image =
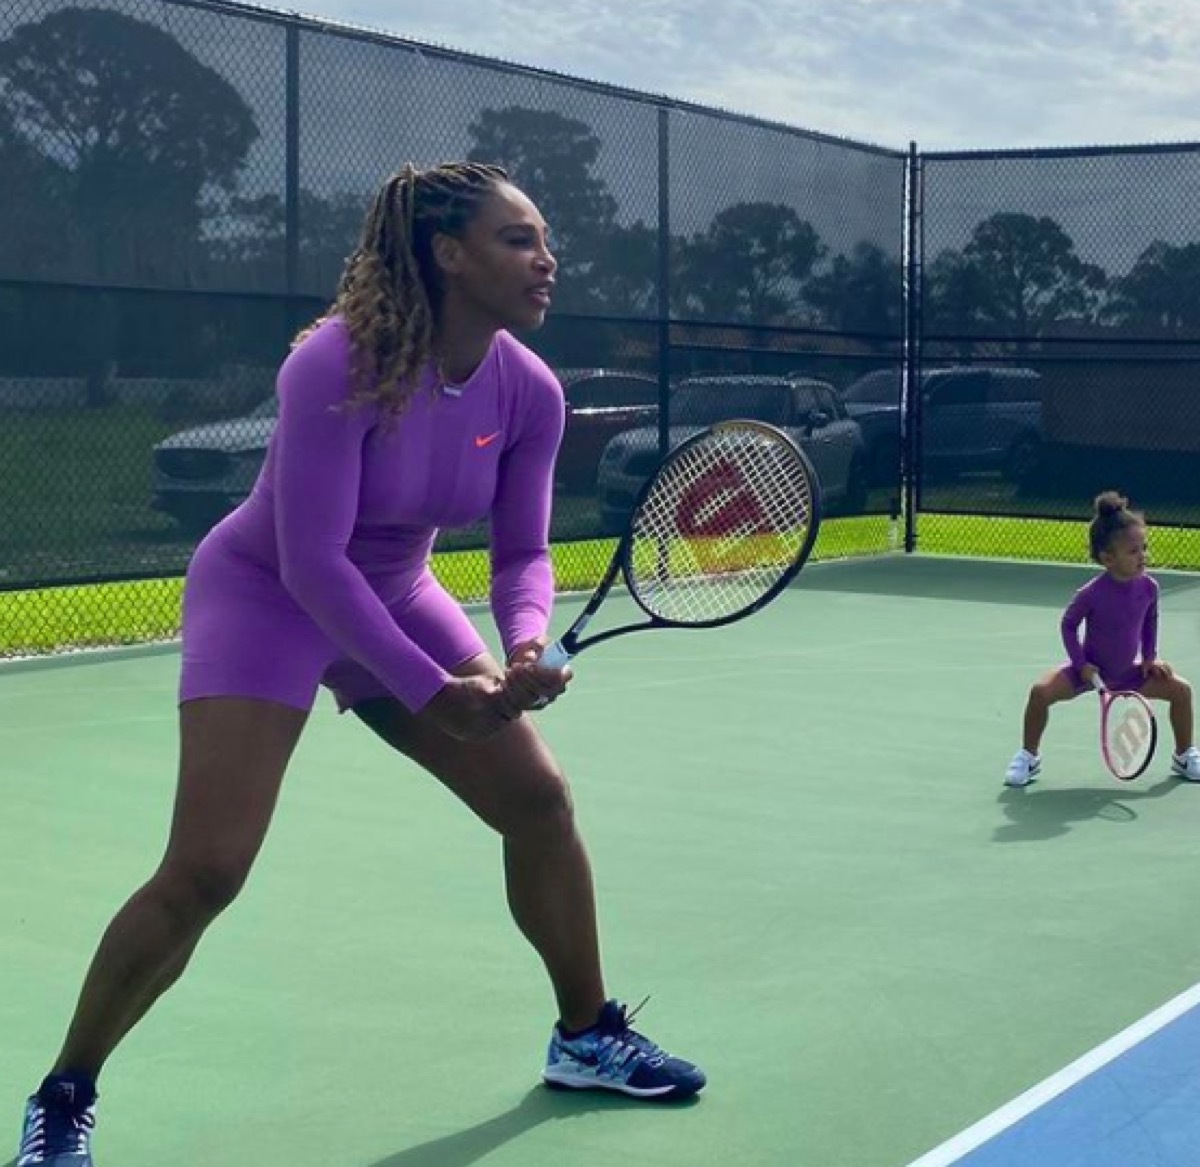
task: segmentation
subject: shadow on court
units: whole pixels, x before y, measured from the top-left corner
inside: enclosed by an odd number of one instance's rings
[[[994,837],[995,842],[1023,842],[1050,839],[1066,834],[1077,824],[1100,819],[1115,822],[1134,822],[1138,816],[1132,804],[1145,800],[1156,800],[1168,796],[1181,786],[1179,780],[1167,778],[1152,786],[1115,787],[1110,791],[1093,788],[1041,789],[1004,789],[998,799],[1009,821],[996,829]]]
[[[917,555],[895,556],[817,563],[801,573],[793,586],[799,590],[827,591],[1041,607],[1064,608],[1075,591],[1095,576],[1099,569],[1094,566],[1019,562]],[[1200,578],[1193,581],[1174,573],[1168,579],[1160,575],[1160,584],[1174,596],[1182,592],[1196,592],[1200,597]]]
[[[536,1085],[512,1109],[469,1128],[400,1151],[372,1163],[368,1167],[467,1167],[478,1162],[505,1144],[523,1135],[544,1123],[565,1120],[594,1112],[655,1109],[664,1114],[690,1109],[700,1101],[697,1096],[680,1102],[656,1105],[618,1095],[589,1092],[569,1093],[552,1091]],[[17,1167],[15,1157],[0,1167]]]
[[[503,1145],[544,1123],[569,1119],[588,1113],[634,1109],[645,1111],[652,1104],[618,1095],[591,1092],[569,1093],[552,1091],[536,1085],[512,1109],[471,1127],[398,1152],[374,1163],[368,1167],[466,1167],[479,1161]],[[664,1115],[686,1109],[698,1103],[697,1097],[657,1107]]]

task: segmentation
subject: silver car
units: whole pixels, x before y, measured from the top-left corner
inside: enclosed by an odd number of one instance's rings
[[[808,455],[817,472],[827,512],[858,513],[865,507],[867,486],[865,447],[859,426],[851,420],[833,387],[824,381],[805,377],[741,376],[692,377],[678,383],[671,392],[668,444],[671,449],[713,422],[735,418],[747,418],[770,423],[787,432]],[[623,530],[640,489],[660,463],[658,428],[644,427],[620,433],[608,443],[601,458],[598,475],[599,520],[605,533],[616,534]]]
[[[249,414],[192,428],[172,435],[153,447],[153,507],[170,515],[189,533],[202,534],[247,497],[257,478],[277,422],[278,400],[273,393]]]

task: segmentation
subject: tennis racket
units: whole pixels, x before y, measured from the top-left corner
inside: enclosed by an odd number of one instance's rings
[[[1097,675],[1092,682],[1099,695],[1101,706],[1101,747],[1104,760],[1111,773],[1119,780],[1126,781],[1135,779],[1145,772],[1153,758],[1157,742],[1157,728],[1155,716],[1148,701],[1138,692],[1109,690]]]
[[[603,578],[586,607],[563,636],[544,651],[539,664],[560,669],[584,649],[627,633],[655,628],[711,628],[731,624],[761,609],[785,589],[808,560],[818,533],[821,514],[819,482],[811,462],[793,440],[773,426],[749,420],[721,421],[674,447],[640,491],[627,526]],[[583,636],[619,576],[647,620]]]

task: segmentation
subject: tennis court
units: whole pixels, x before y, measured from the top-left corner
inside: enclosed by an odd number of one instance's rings
[[[650,1108],[615,1098],[551,1094],[537,1085],[551,1004],[542,972],[505,913],[497,842],[437,786],[322,702],[296,758],[273,832],[246,893],[207,937],[190,973],[118,1052],[102,1085],[97,1162],[139,1167],[171,1161],[227,1167],[443,1167],[607,1162],[900,1167],[916,1162],[1200,982],[1200,937],[1195,926],[1200,790],[1166,777],[1165,750],[1145,778],[1123,787],[1102,768],[1091,698],[1055,711],[1042,781],[1023,792],[1001,787],[1028,682],[1059,657],[1057,616],[1086,568],[900,556],[813,566],[765,613],[724,631],[624,637],[580,659],[571,697],[541,716],[569,773],[597,868],[610,991],[644,1007],[645,1030],[706,1068],[711,1086],[694,1106]],[[116,906],[158,859],[169,815],[175,754],[174,649],[5,666],[0,690],[4,815],[0,822],[0,1034],[0,1106],[16,1143],[21,1103],[53,1055],[96,938]],[[1150,1066],[1133,1092],[1109,1062],[1127,1130],[1164,1130],[1156,1157],[1067,1159],[1053,1147],[1107,1147],[1116,1121],[1105,1097],[1047,1121],[1058,1143],[1013,1117],[1001,1122],[1018,1151],[979,1138],[968,1167],[1121,1162],[1180,1167],[1199,1133],[1186,1127],[1200,1081],[1169,1027],[1131,1051]],[[1200,578],[1163,572],[1163,654],[1187,675],[1200,678]]]

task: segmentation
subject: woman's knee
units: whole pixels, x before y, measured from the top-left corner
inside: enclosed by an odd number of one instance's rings
[[[167,856],[152,881],[158,897],[168,912],[186,928],[206,923],[217,916],[235,900],[245,884],[252,862],[252,857],[213,854],[198,856]]]
[[[523,782],[509,786],[511,793],[503,802],[497,827],[504,836],[543,835],[548,836],[572,833],[574,829],[574,803],[569,784],[561,770],[551,762],[541,765]]]

